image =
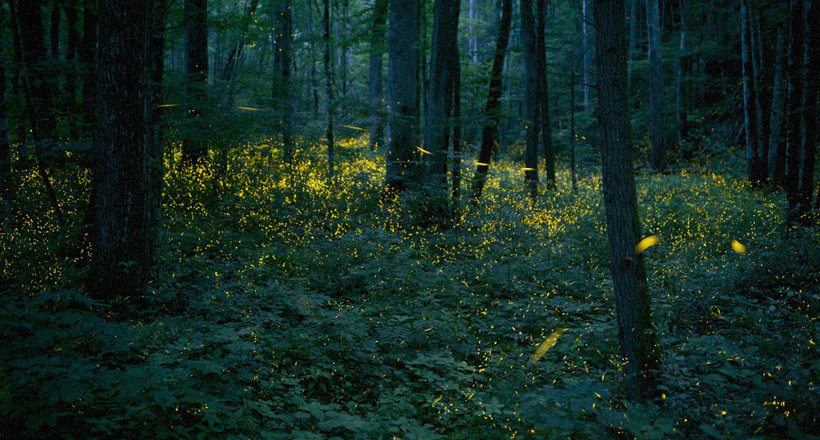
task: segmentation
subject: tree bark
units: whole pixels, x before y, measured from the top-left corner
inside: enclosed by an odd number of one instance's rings
[[[692,156],[688,148],[684,147],[684,142],[687,135],[687,118],[685,94],[686,89],[685,85],[687,73],[688,46],[687,35],[688,30],[687,27],[689,4],[689,0],[680,0],[680,35],[678,56],[676,62],[676,73],[677,77],[676,86],[676,121],[677,143],[684,159],[689,160]]]
[[[583,41],[582,48],[583,97],[584,112],[589,116],[592,112],[592,108],[590,99],[592,87],[593,51],[593,30],[591,25],[592,19],[591,4],[592,0],[581,0],[582,4],[582,12],[581,16]]]
[[[642,255],[636,253],[635,248],[641,235],[638,214],[628,118],[629,111],[626,90],[626,31],[623,0],[596,0],[594,11],[596,34],[596,54],[598,62],[598,115],[601,143],[602,171],[607,226],[610,248],[610,267],[615,291],[619,341],[625,376],[625,391],[630,399],[649,399],[655,390],[655,372],[661,363],[657,340],[652,322],[648,284]]]
[[[803,0],[803,20],[804,26],[802,46],[803,71],[805,71],[802,103],[803,111],[801,135],[801,154],[800,159],[801,165],[796,198],[795,214],[799,221],[807,225],[812,223],[811,213],[814,184],[814,172],[816,155],[817,133],[817,106],[818,84],[820,80],[820,50],[816,41],[816,37],[820,31],[820,7],[815,0]]]
[[[324,0],[324,13],[323,17],[324,33],[324,65],[326,81],[327,115],[326,133],[328,150],[328,178],[333,180],[334,174],[334,115],[335,103],[333,93],[333,68],[331,62],[331,56],[332,50],[330,36],[330,4],[329,0]]]
[[[639,32],[638,7],[639,3],[638,0],[630,0],[629,25],[628,55],[627,86],[627,91],[630,95],[632,91],[632,79],[633,63],[638,54],[637,44],[638,30]]]
[[[485,105],[484,116],[487,119],[482,128],[482,137],[477,165],[472,185],[472,203],[477,203],[481,196],[486,179],[487,173],[493,152],[498,143],[498,128],[500,116],[501,97],[503,89],[503,72],[505,57],[511,29],[512,0],[503,0],[502,5],[501,17],[489,84],[488,97]]]
[[[385,130],[384,125],[383,68],[383,57],[385,46],[385,29],[389,0],[375,0],[371,33],[369,67],[370,124],[369,137],[370,148],[374,150],[378,147],[384,145]]]
[[[658,172],[665,171],[667,164],[667,149],[668,135],[666,123],[666,109],[664,93],[662,66],[662,32],[660,22],[659,0],[646,0],[647,13],[649,74],[650,108],[650,122],[651,163],[654,170]]]
[[[393,191],[401,191],[414,184],[417,179],[411,163],[417,144],[419,109],[419,2],[415,0],[390,0],[389,58],[388,63],[388,130],[385,185]]]
[[[545,40],[546,22],[545,18],[546,14],[546,0],[536,0],[536,48],[538,67],[538,81],[539,121],[542,136],[543,152],[548,189],[556,189],[555,151],[552,136],[550,117],[548,74],[546,58],[546,47]]]
[[[742,49],[743,92],[744,100],[744,117],[747,163],[747,172],[750,183],[754,186],[758,186],[765,180],[764,165],[760,158],[759,137],[755,104],[754,73],[750,29],[749,13],[746,0],[741,0],[741,27]]]
[[[425,114],[425,143],[425,168],[424,177],[426,189],[431,196],[440,198],[446,201],[445,195],[448,132],[450,127],[448,105],[452,97],[452,71],[459,58],[452,55],[457,53],[457,34],[460,6],[460,0],[436,0],[434,6],[433,39],[430,68],[430,85],[428,91],[428,102]]]
[[[159,236],[158,232],[162,215],[162,185],[165,169],[163,157],[164,151],[164,134],[162,122],[163,111],[160,106],[163,101],[164,64],[165,56],[165,28],[170,0],[151,0],[150,22],[147,53],[149,80],[148,96],[150,113],[148,130],[151,138],[148,143],[148,160],[149,184],[148,207],[148,222],[150,246],[156,248]]]
[[[84,73],[82,97],[83,105],[83,122],[86,130],[92,139],[96,138],[97,122],[97,54],[98,30],[98,0],[83,0],[83,40],[80,49],[80,59],[84,69]]]
[[[207,145],[202,136],[201,118],[208,85],[208,53],[207,0],[184,0],[185,28],[185,60],[186,82],[187,115],[191,124],[183,135],[182,144],[183,162],[187,164],[198,164],[207,157]]]
[[[78,2],[75,0],[69,2],[65,5],[66,21],[68,36],[66,51],[66,57],[67,65],[65,71],[66,87],[65,91],[67,98],[66,108],[69,114],[75,115],[79,113],[77,97],[77,84],[78,50],[80,46],[80,35],[78,25]],[[70,129],[71,138],[76,139],[79,137],[79,131],[77,125],[72,123]]]
[[[155,230],[150,226],[154,203],[149,163],[150,147],[149,105],[151,92],[146,67],[148,63],[148,37],[152,3],[141,0],[100,0],[99,98],[100,106],[100,120],[94,181],[92,256],[89,285],[97,297],[109,299],[115,297],[141,297],[148,281],[150,268],[153,262],[153,247]]]
[[[539,111],[540,105],[538,94],[538,84],[539,80],[538,73],[538,58],[536,47],[535,25],[532,8],[533,4],[532,0],[521,0],[520,4],[521,12],[521,35],[524,51],[526,84],[525,107],[526,142],[525,159],[525,179],[533,206],[537,200],[538,188],[538,173],[537,166],[539,125],[540,121]]]
[[[9,198],[12,193],[11,188],[11,161],[10,146],[8,128],[8,110],[6,102],[6,73],[5,68],[7,64],[5,57],[5,43],[2,32],[0,32],[0,231],[4,232],[8,232],[10,215],[10,202]],[[0,20],[5,19],[5,17],[1,17]]]
[[[292,164],[293,156],[293,113],[294,113],[291,75],[293,50],[291,0],[278,0],[277,5],[275,24],[274,51],[274,68],[272,86],[272,95],[273,107],[279,120],[283,146],[283,159],[285,163]]]
[[[769,137],[768,176],[770,184],[783,188],[785,184],[785,141],[782,135],[782,127],[785,122],[784,118],[786,98],[787,94],[785,77],[788,58],[788,45],[786,41],[786,26],[782,24],[778,27],[775,60],[775,68],[773,84]]]

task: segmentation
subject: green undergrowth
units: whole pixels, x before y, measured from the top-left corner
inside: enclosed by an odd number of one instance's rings
[[[416,222],[412,213],[420,200],[411,193],[394,200],[382,197],[383,159],[366,149],[366,140],[346,140],[341,143],[336,179],[328,180],[320,146],[306,145],[293,168],[281,164],[280,151],[263,142],[234,149],[225,168],[173,171],[166,174],[161,242],[150,294],[141,302],[126,297],[113,306],[83,295],[82,215],[89,177],[74,170],[54,173],[68,224],[58,225],[35,176],[19,175],[18,209],[11,228],[2,235],[0,284],[8,287],[0,300],[0,438],[265,438],[278,439],[571,438],[575,439],[810,438],[818,433],[818,286],[820,282],[820,241],[816,229],[791,229],[784,224],[783,195],[751,191],[747,184],[708,171],[637,178],[644,235],[658,235],[659,243],[646,251],[655,320],[664,357],[656,400],[641,404],[623,399],[613,295],[609,273],[600,179],[587,176],[571,191],[568,173],[559,173],[558,190],[541,195],[534,209],[528,202],[519,163],[493,166],[483,201],[475,207],[463,202],[457,223],[443,230]],[[552,349],[533,362],[535,348],[558,329],[566,329]],[[745,254],[732,251],[732,239],[747,247]]]

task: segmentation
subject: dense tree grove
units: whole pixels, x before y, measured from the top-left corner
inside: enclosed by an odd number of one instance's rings
[[[0,438],[810,438],[817,433],[817,311],[820,306],[820,188],[816,176],[820,9],[816,0],[245,0],[0,0],[0,337]]]

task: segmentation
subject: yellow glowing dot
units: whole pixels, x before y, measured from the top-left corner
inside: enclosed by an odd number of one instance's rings
[[[431,152],[420,147],[417,147],[417,148],[422,154],[426,154],[430,155],[432,154]]]
[[[731,247],[736,253],[740,254],[744,254],[746,251],[746,247],[740,243],[736,240],[733,239],[731,242]]]
[[[534,171],[537,169],[535,168],[525,167],[521,169],[524,171]]]
[[[568,329],[563,328],[562,329],[558,329],[552,332],[546,340],[542,342],[533,354],[530,360],[530,363],[533,364],[539,359],[550,349],[556,344],[559,337]]]
[[[476,165],[479,166],[489,166],[489,163],[477,162],[476,161]]]
[[[658,235],[653,235],[647,237],[643,239],[635,246],[635,250],[636,254],[640,254],[650,247],[655,246],[658,242]]]
[[[662,400],[665,400],[666,398],[666,394],[664,393],[663,392],[661,396]]]

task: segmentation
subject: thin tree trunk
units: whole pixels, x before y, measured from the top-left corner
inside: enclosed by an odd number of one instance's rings
[[[817,106],[818,84],[820,80],[820,50],[815,39],[820,29],[820,6],[814,0],[803,0],[803,18],[804,26],[802,46],[804,78],[805,83],[803,93],[802,103],[803,111],[801,137],[801,166],[797,192],[796,215],[801,222],[808,225],[814,220],[810,217],[814,185],[814,173],[816,154],[817,132]]]
[[[419,69],[420,65],[419,46],[419,2],[415,0],[390,0],[389,56],[388,65],[388,130],[385,185],[393,191],[401,191],[412,185],[416,179],[411,163],[417,144],[419,109]]]
[[[685,100],[685,84],[687,72],[688,45],[687,38],[687,25],[689,4],[687,0],[680,0],[680,20],[681,24],[678,56],[676,62],[676,73],[677,77],[676,86],[676,113],[677,139],[678,147],[682,154],[684,159],[691,159],[691,153],[688,148],[684,146],[684,141],[687,135],[687,118]]]
[[[187,164],[195,164],[205,160],[208,151],[206,142],[202,137],[202,124],[201,119],[203,115],[208,83],[208,55],[207,0],[184,0],[185,28],[185,58],[187,115],[191,124],[183,135],[182,144],[183,161]]]
[[[800,179],[800,159],[802,139],[802,129],[804,125],[803,117],[804,75],[803,56],[804,24],[802,16],[802,0],[790,0],[790,21],[788,73],[787,131],[786,166],[786,172],[785,187],[789,212],[788,219],[797,221],[798,213],[798,191]]]
[[[782,126],[785,122],[784,117],[786,98],[787,94],[785,77],[786,65],[788,58],[788,45],[786,41],[786,26],[782,24],[778,27],[775,60],[775,71],[774,75],[770,121],[768,159],[768,175],[770,183],[777,187],[785,187],[785,141],[782,135]]]
[[[582,22],[582,33],[583,37],[582,54],[583,92],[583,102],[584,110],[587,115],[591,114],[592,110],[590,98],[591,96],[592,74],[593,46],[593,40],[591,23],[592,21],[591,0],[582,0],[582,12],[581,16]]]
[[[747,9],[748,16],[749,44],[752,72],[752,81],[754,104],[754,112],[756,131],[756,138],[755,143],[757,147],[757,166],[755,178],[759,185],[766,182],[768,167],[766,162],[768,158],[768,143],[766,125],[764,122],[764,104],[762,80],[763,73],[761,55],[761,51],[757,49],[761,45],[759,31],[759,13],[755,7],[754,12]]]
[[[80,43],[80,37],[78,25],[77,1],[75,0],[65,4],[66,19],[66,23],[68,30],[68,38],[66,50],[66,57],[67,65],[65,70],[67,103],[66,106],[67,112],[72,115],[79,113],[77,98],[77,61],[78,50]],[[76,139],[80,136],[77,124],[72,123],[70,129],[70,134],[72,139]]]
[[[164,71],[165,51],[165,26],[170,0],[152,0],[151,18],[147,57],[150,80],[148,87],[150,116],[148,129],[151,137],[148,143],[148,161],[149,183],[148,210],[149,238],[155,240],[151,244],[152,248],[156,248],[159,235],[159,230],[162,213],[162,185],[165,169],[163,157],[164,151],[164,133],[162,123],[162,111]]]
[[[667,143],[666,110],[664,94],[662,67],[662,34],[660,22],[659,0],[646,0],[648,36],[649,40],[648,49],[649,71],[650,107],[650,122],[651,163],[654,170],[658,172],[665,171],[667,164]]]
[[[470,58],[473,64],[477,63],[478,59],[478,42],[475,29],[476,15],[476,11],[474,5],[475,0],[469,0],[468,5],[468,13],[469,23],[468,27],[469,39],[469,48]]]
[[[292,29],[291,0],[278,0],[275,24],[274,51],[275,51],[273,80],[272,85],[272,96],[273,106],[280,122],[283,146],[283,161],[288,164],[293,162],[292,119],[294,114],[291,78],[293,44],[292,43]]]
[[[61,15],[60,11],[61,1],[54,1],[52,5],[50,20],[50,30],[49,34],[50,38],[50,59],[57,61],[60,57],[59,51],[60,33],[60,19]]]
[[[631,137],[628,121],[629,108],[626,90],[626,30],[623,0],[595,0],[596,51],[598,66],[598,115],[601,145],[603,187],[610,252],[610,267],[615,293],[619,343],[625,379],[625,391],[630,399],[649,399],[655,391],[656,380],[655,373],[660,363],[660,354],[652,321],[648,283],[642,254],[636,252],[635,247],[641,237],[633,169]]]
[[[86,130],[92,139],[96,138],[97,124],[97,74],[98,8],[98,0],[83,0],[83,38],[82,45],[80,49],[80,59],[84,69],[83,89],[82,93],[83,97],[83,122]]]
[[[537,199],[538,191],[538,172],[537,168],[539,124],[540,120],[539,111],[540,103],[538,97],[538,57],[536,49],[535,21],[533,15],[533,0],[521,0],[520,4],[521,12],[521,31],[524,50],[526,84],[525,107],[526,142],[525,159],[525,179],[533,207]]]
[[[478,162],[472,184],[472,203],[477,203],[482,193],[493,152],[498,142],[500,111],[501,103],[500,99],[503,91],[503,73],[505,57],[511,29],[512,0],[503,0],[501,16],[488,89],[488,95],[483,115],[487,119],[482,128],[482,138],[479,153]]]
[[[383,61],[385,30],[389,0],[375,0],[370,44],[369,77],[370,117],[370,148],[375,150],[379,146],[384,145],[384,124],[383,71]]]
[[[3,33],[0,31],[0,226],[0,231],[4,232],[8,232],[9,228],[10,212],[11,178],[11,161],[10,146],[8,128],[8,110],[6,102],[6,73],[5,68],[7,64],[5,57],[5,51]],[[0,21],[5,21],[5,14],[0,15]]]
[[[452,188],[451,192],[452,204],[452,216],[453,220],[458,221],[460,214],[461,184],[462,177],[461,154],[462,133],[461,114],[461,71],[458,47],[454,46],[452,55],[455,61],[452,71],[452,112],[451,116],[452,124],[452,143],[453,155],[452,178]]]
[[[556,189],[555,153],[551,128],[549,98],[548,75],[546,59],[546,51],[545,38],[546,24],[545,20],[546,8],[546,0],[536,0],[536,48],[538,67],[538,99],[540,107],[539,110],[539,123],[541,130],[545,168],[548,189]]]
[[[627,68],[627,91],[630,95],[632,91],[632,78],[633,64],[638,52],[637,46],[638,26],[638,0],[630,0],[629,25],[628,57]]]
[[[746,0],[741,0],[741,14],[742,60],[744,107],[744,114],[747,162],[747,170],[749,181],[755,186],[761,184],[765,178],[763,164],[760,157],[759,138],[755,104],[754,73],[752,53],[749,15]]]
[[[453,64],[459,60],[452,55],[457,53],[457,34],[460,6],[460,0],[435,0],[434,7],[433,40],[431,53],[429,93],[425,115],[425,161],[424,182],[431,210],[428,214],[438,218],[442,217],[447,204],[446,176],[448,133],[450,126],[448,118],[450,109],[448,105],[452,101]]]
[[[572,186],[574,192],[577,188],[576,164],[575,143],[576,139],[575,124],[575,90],[576,86],[575,81],[575,70],[571,69],[570,90],[570,162]]]
[[[327,117],[326,133],[328,149],[328,179],[334,179],[334,110],[335,104],[333,94],[333,68],[331,62],[331,55],[332,51],[330,37],[330,0],[324,0],[324,12],[323,16],[324,34],[324,65],[326,81]]]

